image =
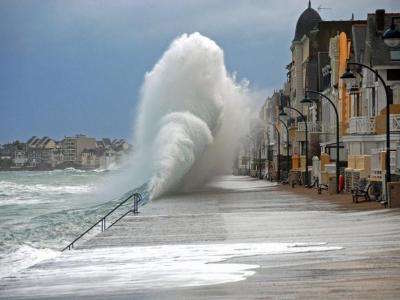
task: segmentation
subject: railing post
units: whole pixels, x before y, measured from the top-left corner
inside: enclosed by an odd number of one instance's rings
[[[134,199],[134,207],[133,211],[134,215],[138,214],[138,204],[139,200],[137,196],[135,194]]]
[[[101,232],[104,232],[105,230],[105,219],[104,217],[101,221]]]

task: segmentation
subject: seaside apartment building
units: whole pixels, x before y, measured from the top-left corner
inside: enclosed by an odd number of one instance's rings
[[[73,137],[65,137],[61,142],[61,147],[63,155],[63,161],[68,163],[80,163],[81,159],[81,155],[84,150],[96,149],[97,145],[95,138],[88,137],[82,134],[79,134]]]
[[[375,180],[382,180],[385,169],[386,127],[386,94],[383,86],[373,72],[364,68],[355,73],[357,78],[354,86],[349,88],[349,124],[347,132],[343,135],[343,141],[349,156],[349,171],[357,172],[361,171],[361,176]],[[390,48],[385,45],[381,37],[384,30],[390,26],[393,17],[400,17],[399,13],[387,13],[383,10],[378,10],[374,13],[368,14],[366,24],[362,26],[353,26],[353,35],[350,41],[353,51],[349,57],[350,61],[365,64],[375,69],[384,80],[389,88],[390,108],[390,119],[391,159],[391,174],[398,174],[398,169],[400,165],[396,162],[396,158],[400,153],[396,153],[400,142],[400,48]]]
[[[26,151],[27,162],[29,166],[34,167],[43,164],[47,164],[54,165],[53,160],[53,153],[56,146],[56,142],[52,139],[48,137],[44,137],[40,138],[36,136],[34,136],[28,140],[26,144]]]

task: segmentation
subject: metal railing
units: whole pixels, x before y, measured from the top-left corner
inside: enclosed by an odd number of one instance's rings
[[[319,122],[307,122],[308,132],[311,133],[328,133],[328,130]],[[298,122],[298,124],[297,131],[304,132],[305,130],[305,122]]]
[[[373,117],[365,116],[361,116],[359,117],[352,117],[350,118],[349,129],[349,134],[375,134],[375,118]]]
[[[124,217],[130,213],[133,212],[134,216],[138,214],[138,208],[140,201],[141,203],[142,198],[141,194],[137,193],[135,193],[130,195],[126,198],[110,211],[100,219],[96,222],[89,228],[81,234],[76,238],[69,244],[64,248],[60,251],[70,250],[74,248],[74,244],[83,237],[87,234],[98,225],[100,224],[101,226],[101,232],[103,232],[111,227],[121,220]],[[107,217],[108,217],[115,212],[115,211],[132,198],[134,199],[133,206],[134,207],[130,209],[119,217],[107,227],[106,222]]]

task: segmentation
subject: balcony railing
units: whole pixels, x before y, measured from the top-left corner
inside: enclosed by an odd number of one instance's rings
[[[375,134],[375,118],[373,117],[366,116],[362,116],[360,117],[354,117],[350,118],[349,129],[349,134]]]
[[[307,128],[309,133],[327,133],[329,132],[328,128],[319,122],[307,122]],[[297,131],[300,131],[305,132],[306,126],[305,127],[305,122],[298,122]]]
[[[374,134],[376,133],[376,129],[375,124],[376,124],[375,117],[363,116],[359,117],[354,117],[350,118],[349,129],[349,134]],[[400,114],[391,114],[390,117],[390,131],[393,132],[400,132]]]
[[[391,114],[390,117],[390,131],[393,132],[400,132],[400,114]]]

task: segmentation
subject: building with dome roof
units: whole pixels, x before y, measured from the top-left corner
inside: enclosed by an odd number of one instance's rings
[[[308,6],[308,7],[300,16],[297,22],[293,42],[298,41],[300,41],[304,35],[305,35],[313,29],[322,20],[318,12],[311,7],[311,1],[309,1]]]
[[[311,7],[311,1],[309,1],[307,9],[303,11],[298,20],[296,26],[294,38],[291,45],[292,59],[291,70],[290,70],[292,82],[291,89],[291,99],[295,101],[292,105],[298,104],[300,100],[304,98],[304,84],[306,73],[306,64],[304,64],[309,55],[309,49],[310,47],[308,37],[313,29],[315,29],[322,20],[318,12]]]
[[[286,104],[282,103],[283,106],[289,105],[303,112],[306,118],[309,132],[308,139],[310,143],[309,148],[309,155],[310,159],[314,155],[319,155],[321,142],[329,143],[334,135],[333,127],[321,122],[323,113],[323,107],[329,111],[324,114],[330,114],[329,107],[326,103],[321,103],[315,104],[310,107],[300,104],[305,95],[305,90],[326,91],[329,93],[329,97],[339,105],[339,97],[338,87],[333,83],[327,91],[324,81],[322,69],[327,70],[332,63],[336,67],[338,62],[336,57],[332,53],[336,52],[330,48],[332,38],[337,37],[342,31],[347,39],[351,39],[352,33],[352,26],[356,24],[365,24],[366,20],[358,21],[353,19],[336,21],[327,21],[323,20],[317,11],[312,8],[311,1],[308,1],[308,7],[302,12],[297,21],[293,38],[290,49],[292,54],[292,61],[287,65],[288,73],[288,79],[284,93],[284,97]],[[292,154],[305,155],[305,125],[297,113],[290,111],[286,111],[290,117],[289,123],[291,127],[290,140],[293,141],[291,146]],[[343,105],[342,116],[346,115],[347,104],[343,101],[340,105]]]
[[[352,26],[355,24],[365,24],[365,21],[358,21],[353,19],[341,21],[324,21],[316,10],[312,8],[310,0],[308,6],[301,14],[297,22],[293,40],[290,49],[292,53],[292,62],[287,66],[288,72],[288,97],[290,105],[302,111],[306,117],[309,124],[309,140],[316,145],[315,150],[311,155],[318,154],[319,148],[319,142],[329,140],[331,135],[329,127],[324,128],[320,122],[322,115],[321,104],[315,104],[309,108],[301,104],[301,100],[304,98],[306,89],[318,91],[322,92],[325,88],[322,76],[322,69],[331,63],[330,50],[330,40],[342,31],[350,40],[352,33]],[[299,120],[298,115],[292,112],[292,126],[295,132],[294,135],[293,153],[302,155],[305,154],[305,124]],[[332,97],[338,101],[338,92],[332,87]],[[331,58],[335,61],[335,56]]]

